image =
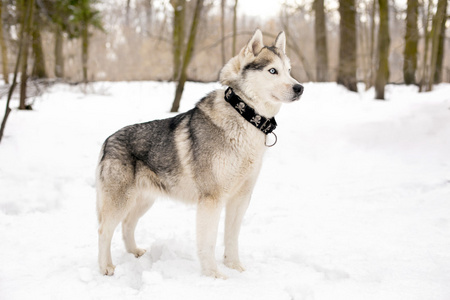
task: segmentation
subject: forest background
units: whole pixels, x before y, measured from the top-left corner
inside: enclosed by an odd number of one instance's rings
[[[178,103],[186,80],[206,82],[215,81],[223,64],[238,52],[256,28],[261,28],[267,40],[273,39],[279,31],[284,30],[288,39],[287,52],[291,59],[293,76],[302,82],[313,81],[335,81],[356,92],[356,82],[364,82],[367,89],[375,85],[377,99],[384,99],[384,86],[388,83],[418,84],[421,91],[432,90],[433,84],[450,81],[450,43],[447,33],[450,25],[447,0],[279,0],[279,11],[257,16],[248,4],[249,0],[69,0],[0,0],[1,22],[0,34],[2,70],[4,81],[2,96],[11,91],[11,81],[21,82],[20,109],[32,108],[26,99],[34,94],[26,85],[27,80],[47,80],[56,78],[73,83],[96,81],[169,80],[180,82],[177,89]],[[171,111],[178,110],[177,95]],[[13,80],[13,73],[20,74],[20,79]]]
[[[207,299],[433,299],[450,300],[450,186],[448,154],[450,150],[450,84],[435,84],[450,81],[448,0],[382,0],[278,1],[280,10],[261,11],[269,1],[248,5],[249,0],[159,0],[0,0],[0,112],[3,119],[0,129],[0,174],[0,238],[6,242],[0,243],[0,299],[85,299],[94,298]],[[214,83],[188,82],[179,111],[191,109],[197,99],[221,85],[216,82],[221,66],[246,43],[257,27],[263,30],[267,44],[282,30],[286,31],[293,76],[306,85],[301,101],[280,111],[279,143],[268,152],[241,235],[242,256],[248,270],[241,275],[219,264],[230,280],[220,281],[199,277],[195,243],[195,208],[160,200],[137,228],[137,239],[148,253],[138,260],[125,252],[118,233],[112,249],[117,265],[116,276],[107,279],[97,270],[97,220],[95,210],[95,165],[104,139],[122,126],[175,116],[169,112],[172,97],[179,95],[185,80]],[[223,253],[223,243],[218,243],[218,257]]]

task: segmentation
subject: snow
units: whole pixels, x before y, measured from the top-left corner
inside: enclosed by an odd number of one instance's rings
[[[263,168],[241,231],[240,254],[247,271],[242,273],[228,269],[221,263],[223,248],[223,221],[220,228],[216,254],[220,268],[229,278],[223,281],[201,276],[195,248],[195,207],[161,199],[141,220],[136,231],[137,243],[148,251],[139,260],[125,251],[118,226],[112,244],[113,261],[117,266],[114,277],[101,276],[97,266],[97,229],[94,172],[101,144],[107,136],[125,125],[174,115],[168,113],[175,88],[174,83],[140,82],[98,82],[84,89],[59,83],[35,102],[33,111],[12,110],[0,149],[0,299],[13,299],[230,299],[450,299],[450,84],[437,85],[433,92],[419,94],[416,88],[396,85],[387,86],[388,101],[373,101],[374,90],[351,93],[333,83],[305,83],[305,95],[299,102],[285,105],[277,118],[278,144],[267,151]],[[209,91],[218,88],[219,84],[187,83],[181,109],[186,110]]]

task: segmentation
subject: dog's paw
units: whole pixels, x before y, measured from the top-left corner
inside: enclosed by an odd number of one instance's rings
[[[102,270],[100,270],[103,275],[111,276],[114,275],[115,266],[113,265],[107,265],[106,267],[102,268],[100,269]]]
[[[220,272],[216,269],[217,270],[203,270],[202,273],[205,276],[211,277],[217,279],[221,279],[226,280],[227,278],[227,276],[226,276]]]
[[[239,261],[229,261],[225,260],[224,263],[228,268],[234,269],[240,272],[244,272],[245,270],[245,269]]]
[[[133,254],[134,254],[136,258],[138,258],[145,254],[146,252],[146,250],[144,249],[137,248],[131,251],[128,251]]]

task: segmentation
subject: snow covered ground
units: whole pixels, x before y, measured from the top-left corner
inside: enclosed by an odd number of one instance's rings
[[[248,271],[241,273],[219,266],[230,279],[216,280],[201,276],[195,248],[195,208],[162,199],[141,220],[136,231],[138,244],[148,252],[138,260],[124,250],[119,226],[113,239],[112,256],[117,267],[114,277],[101,276],[97,267],[97,223],[95,211],[94,171],[101,144],[106,137],[125,125],[168,116],[174,89],[173,83],[139,82],[100,83],[91,84],[84,94],[79,87],[58,84],[36,101],[33,111],[12,111],[0,149],[0,299],[272,299],[450,299],[450,84],[441,84],[431,93],[418,94],[415,87],[387,86],[388,101],[373,101],[374,91],[351,93],[333,83],[305,85],[305,93],[301,101],[284,106],[278,117],[278,144],[267,151],[264,165],[242,228],[241,239],[241,258]],[[220,85],[187,83],[181,109],[188,110],[200,97]],[[219,233],[217,257],[220,262],[223,251],[223,224]],[[6,102],[3,98],[0,102],[2,113]]]

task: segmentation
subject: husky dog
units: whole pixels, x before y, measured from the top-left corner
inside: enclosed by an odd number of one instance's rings
[[[226,278],[219,272],[215,258],[215,247],[221,210],[226,209],[224,265],[242,272],[244,268],[240,261],[238,251],[238,237],[243,217],[247,209],[260,168],[265,150],[266,135],[276,128],[275,116],[283,103],[289,103],[299,99],[304,89],[290,74],[290,63],[285,53],[285,34],[281,31],[272,46],[264,46],[261,30],[257,30],[245,47],[222,68],[219,81],[228,87],[227,91],[219,89],[212,92],[199,101],[193,109],[172,118],[127,126],[107,138],[102,147],[96,174],[99,247],[98,259],[101,274],[113,275],[115,267],[112,262],[110,249],[113,233],[118,224],[122,222],[123,239],[127,251],[140,258],[146,250],[136,247],[134,233],[138,220],[152,205],[157,197],[165,196],[185,202],[197,204],[196,227],[198,256],[203,274],[217,278]]]

